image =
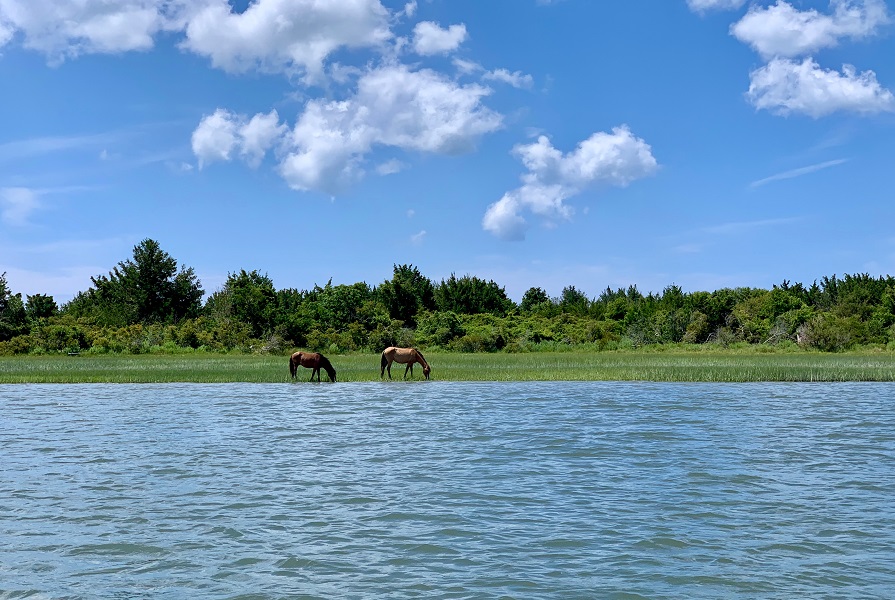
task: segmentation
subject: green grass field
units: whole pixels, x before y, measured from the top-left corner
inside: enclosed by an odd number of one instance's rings
[[[895,352],[857,352],[837,354],[794,352],[687,351],[683,350],[651,351],[650,350],[612,352],[544,352],[520,354],[487,354],[427,353],[433,380],[460,381],[630,381],[635,380],[709,382],[784,381],[895,381]],[[249,382],[281,383],[290,381],[287,356],[204,354],[182,354],[42,356],[0,357],[0,383],[146,383],[189,382],[204,383]],[[379,381],[379,356],[371,354],[330,355],[339,382]],[[392,365],[393,379],[401,380],[404,366]],[[299,369],[297,381],[307,382],[311,370]],[[414,367],[414,379],[422,380],[422,368]]]

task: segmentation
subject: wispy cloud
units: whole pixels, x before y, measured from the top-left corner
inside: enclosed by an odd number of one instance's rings
[[[704,228],[703,231],[712,234],[731,234],[742,233],[746,231],[771,227],[777,227],[791,224],[799,221],[802,219],[794,217],[780,218],[735,222],[730,222]]]
[[[401,171],[407,167],[407,164],[397,159],[391,159],[377,166],[376,171],[381,175],[386,175],[395,174]]]
[[[421,245],[427,233],[426,229],[421,231],[411,236],[410,241],[415,245]]]
[[[798,177],[816,172],[825,169],[845,163],[849,159],[835,159],[787,171],[754,181],[750,185],[750,187],[758,187],[774,181],[789,179]]]
[[[120,133],[111,132],[88,135],[66,136],[48,136],[0,143],[0,162],[43,155],[55,152],[93,147],[100,148],[119,139]]]
[[[0,189],[0,218],[4,223],[14,226],[22,226],[26,225],[31,214],[41,206],[36,192],[28,188],[20,187],[13,188],[4,188]]]
[[[8,187],[0,188],[0,220],[9,225],[21,227],[27,225],[32,214],[45,206],[40,197],[50,194],[69,194],[94,190],[98,188],[91,186],[65,186],[67,187],[49,188]]]
[[[697,243],[685,243],[674,247],[673,249],[676,253],[685,254],[692,254],[701,253],[704,249],[704,245]]]

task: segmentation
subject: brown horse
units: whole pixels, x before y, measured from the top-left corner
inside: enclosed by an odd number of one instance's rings
[[[336,382],[336,371],[329,360],[321,354],[317,353],[299,351],[292,354],[289,363],[292,378],[295,379],[298,366],[313,369],[310,380],[312,382],[316,373],[318,383],[320,380],[320,369],[322,368],[326,371],[331,382]]]
[[[393,362],[406,365],[404,376],[406,378],[408,370],[413,377],[413,365],[418,362],[422,365],[425,378],[429,379],[431,369],[420,351],[414,348],[387,347],[382,353],[381,358],[381,379],[387,368],[389,377],[391,379],[390,367]]]

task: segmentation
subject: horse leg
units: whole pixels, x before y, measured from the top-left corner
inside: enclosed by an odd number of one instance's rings
[[[388,361],[387,370],[389,378],[390,379],[392,379],[390,369],[392,362],[393,361]]]
[[[314,379],[314,374],[319,372],[318,371],[318,369],[314,368],[316,369],[312,369],[311,376],[309,380],[309,381],[313,381]],[[318,373],[318,378],[319,378],[319,374]]]
[[[412,373],[413,362],[410,363],[409,362],[405,368],[405,372],[404,376],[405,380],[409,370],[412,379],[413,374]]]

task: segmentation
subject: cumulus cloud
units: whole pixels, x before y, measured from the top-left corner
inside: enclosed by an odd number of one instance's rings
[[[177,32],[184,36],[181,47],[211,59],[213,66],[232,72],[242,72],[257,68],[267,71],[297,73],[315,82],[321,77],[325,60],[336,50],[381,46],[392,39],[389,10],[378,0],[350,0],[321,2],[317,0],[252,0],[244,11],[238,12],[228,0],[40,0],[0,0],[0,46],[12,39],[15,32],[21,32],[24,47],[41,52],[54,64],[84,54],[147,50],[153,47],[155,36],[163,32]],[[407,3],[405,14],[412,14],[416,3]]]
[[[711,10],[725,10],[736,9],[745,4],[745,0],[687,0],[687,3],[691,10],[702,13]]]
[[[219,108],[211,115],[204,117],[192,134],[192,149],[199,162],[200,169],[211,162],[232,160],[235,150],[251,167],[257,167],[263,159],[266,153],[285,132],[287,128],[284,124],[280,124],[276,109],[266,114],[257,114],[247,121],[244,117]]]
[[[239,128],[238,133],[240,141],[240,154],[251,167],[257,167],[263,159],[269,148],[284,134],[287,129],[286,125],[279,123],[279,116],[275,109],[266,114],[255,114],[250,121]]]
[[[93,53],[114,53],[137,50],[147,50],[153,47],[155,35],[162,31],[180,29],[183,25],[183,19],[190,0],[119,0],[115,2],[100,0],[83,0],[76,2],[60,2],[56,0],[0,0],[0,45],[11,38],[14,32],[22,32],[24,47],[46,54],[51,63],[58,63],[70,57]]]
[[[39,194],[34,190],[23,187],[10,187],[6,188],[0,188],[0,218],[4,223],[14,226],[22,226],[26,225],[31,214],[40,207]]]
[[[810,57],[800,62],[784,59],[775,59],[750,74],[750,86],[746,97],[757,109],[767,110],[775,114],[786,115],[793,113],[803,113],[816,118],[838,111],[848,111],[869,114],[895,110],[895,99],[892,92],[882,87],[877,80],[874,72],[869,70],[859,73],[850,65],[844,65],[842,73],[832,70],[824,70]]]
[[[415,52],[421,55],[431,55],[448,53],[458,48],[467,37],[467,32],[464,24],[455,24],[446,29],[442,29],[438,24],[430,21],[424,21],[417,24],[414,29],[412,43]]]
[[[861,3],[850,0],[831,0],[832,14],[822,14],[815,10],[801,11],[783,0],[778,0],[774,5],[766,7],[753,6],[740,21],[731,26],[731,33],[739,40],[749,45],[765,58],[780,57],[793,57],[809,54],[823,48],[836,46],[841,38],[858,39],[872,35],[889,20],[884,0],[865,0]]]
[[[461,85],[431,70],[414,71],[403,65],[391,65],[369,71],[359,79],[355,96],[341,101],[310,100],[286,141],[280,172],[292,188],[299,190],[317,190],[335,194],[357,181],[364,175],[363,164],[366,155],[377,145],[412,151],[445,154],[456,154],[471,150],[480,136],[501,127],[501,116],[482,105],[481,99],[490,93],[490,89],[477,85]]]
[[[313,81],[321,76],[325,59],[339,48],[358,48],[382,45],[392,37],[389,27],[389,11],[377,0],[355,0],[351,2],[320,2],[316,0],[256,0],[243,12],[237,14],[226,0],[213,0],[191,17],[187,26],[184,47],[196,53],[210,58],[214,66],[233,72],[241,72],[254,68],[272,71],[299,71]]]
[[[512,150],[521,160],[527,171],[522,177],[523,186],[507,193],[487,209],[482,222],[483,228],[500,238],[510,240],[523,240],[528,223],[521,213],[526,210],[549,221],[559,218],[566,219],[571,217],[573,209],[564,203],[570,197],[598,185],[626,186],[633,181],[653,174],[659,168],[649,145],[643,140],[634,136],[625,125],[613,129],[611,133],[598,132],[581,142],[574,151],[565,154],[553,147],[547,136],[541,136],[532,144],[518,145]]]

